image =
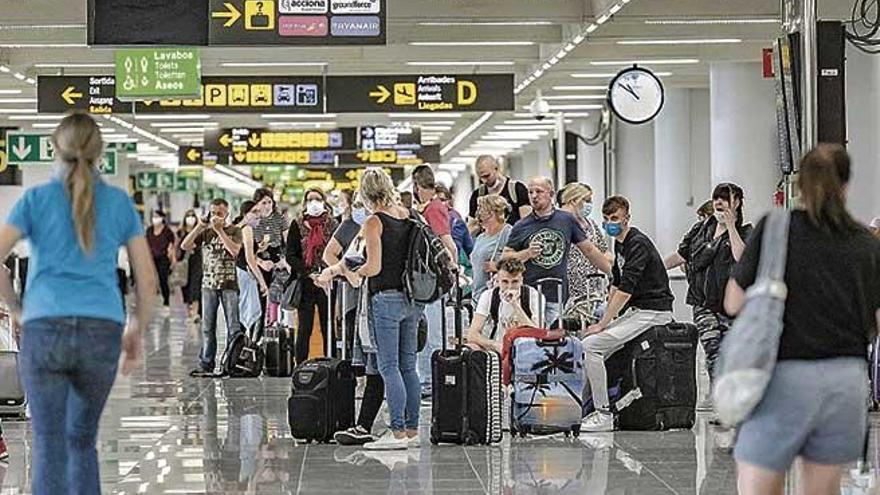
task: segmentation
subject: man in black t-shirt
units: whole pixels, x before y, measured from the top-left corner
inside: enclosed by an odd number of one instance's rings
[[[605,361],[615,352],[653,326],[667,324],[673,320],[672,309],[673,298],[664,262],[652,241],[641,231],[630,225],[630,202],[622,196],[611,196],[603,204],[604,227],[608,235],[615,238],[615,257],[612,269],[612,284],[607,311],[603,318],[588,329],[584,344],[586,355],[586,372],[596,411],[584,419],[581,430],[589,432],[614,431],[614,420],[610,408]]]
[[[477,219],[477,199],[488,194],[498,194],[506,200],[510,207],[507,219],[507,224],[514,225],[521,219],[526,217],[533,211],[529,201],[529,192],[525,184],[507,177],[500,173],[498,161],[493,157],[488,155],[481,155],[475,162],[475,172],[482,185],[471,193],[469,205],[469,228],[473,236],[478,235],[480,228]]]

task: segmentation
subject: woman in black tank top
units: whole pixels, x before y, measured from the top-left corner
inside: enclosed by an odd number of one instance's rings
[[[400,206],[391,178],[382,169],[368,169],[362,178],[360,193],[365,205],[373,212],[364,223],[363,234],[366,245],[366,263],[355,271],[349,271],[343,262],[329,268],[322,273],[318,282],[328,284],[334,276],[342,275],[358,286],[363,278],[368,278],[370,328],[376,350],[379,371],[385,383],[385,390],[391,421],[390,433],[375,442],[364,445],[367,450],[396,450],[418,446],[419,411],[421,398],[419,377],[416,370],[417,324],[422,312],[422,307],[411,302],[404,292],[403,277],[407,246],[412,226],[408,210]]]

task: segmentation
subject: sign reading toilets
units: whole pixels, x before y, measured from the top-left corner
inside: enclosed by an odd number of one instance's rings
[[[358,112],[404,112],[481,111],[514,111],[514,76],[510,74],[492,74],[488,75],[418,75],[384,76],[332,76],[327,78],[327,112],[335,113]]]
[[[118,49],[115,54],[116,98],[120,100],[156,99],[177,97],[196,98],[201,97],[201,68],[199,50],[194,48],[167,48],[145,49]]]

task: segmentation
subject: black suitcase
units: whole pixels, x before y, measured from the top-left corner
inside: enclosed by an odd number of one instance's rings
[[[615,406],[619,411],[617,425],[620,430],[656,431],[672,429],[690,429],[694,426],[697,391],[695,363],[698,335],[695,325],[683,323],[671,323],[666,325],[652,327],[637,338],[630,342],[620,352],[628,354],[630,367],[624,375],[622,387],[634,400],[630,403],[619,403]]]
[[[264,364],[263,350],[260,343],[261,337],[261,331],[255,327],[253,333],[242,331],[236,333],[228,343],[222,358],[221,375],[230,378],[255,378],[261,375]]]
[[[263,352],[265,356],[265,372],[267,376],[274,377],[288,377],[292,376],[293,370],[293,345],[291,334],[286,326],[279,321],[267,328],[262,342],[263,346]]]
[[[447,350],[447,331],[446,311],[441,311],[443,347],[432,354],[432,410],[431,443],[436,444],[443,442],[469,445],[499,443],[502,438],[502,396],[500,356],[496,353],[462,347],[462,316],[461,289],[456,289],[454,321],[456,348]]]
[[[292,394],[288,401],[288,421],[291,433],[294,438],[308,441],[329,442],[335,433],[353,427],[355,420],[355,395],[356,381],[351,362],[346,355],[345,346],[342,346],[342,359],[333,357],[333,319],[334,310],[332,297],[328,294],[330,300],[328,304],[327,343],[327,357],[311,359],[296,367],[292,376]],[[343,342],[347,331],[344,322],[342,328]]]

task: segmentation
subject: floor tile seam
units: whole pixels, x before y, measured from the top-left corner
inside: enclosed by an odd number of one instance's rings
[[[487,495],[491,495],[489,492],[487,483],[485,483],[476,468],[469,454],[468,449],[462,448],[465,454],[465,458],[466,458],[471,469],[474,473],[480,483],[483,490]]]

